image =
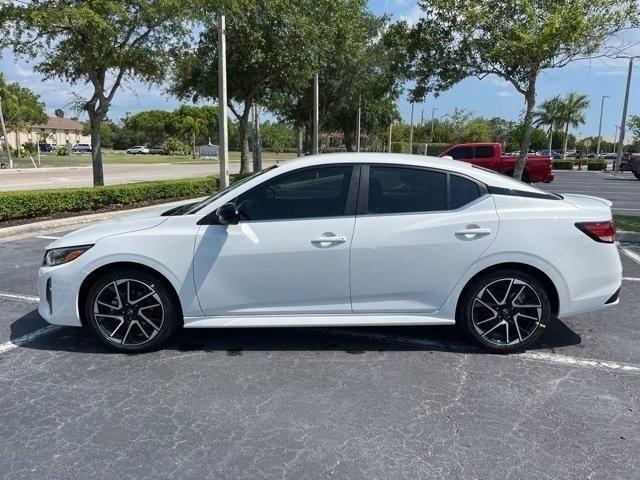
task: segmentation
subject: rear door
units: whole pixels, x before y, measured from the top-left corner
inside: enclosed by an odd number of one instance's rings
[[[352,243],[350,264],[352,309],[356,313],[425,313],[437,311],[444,302],[461,276],[486,250],[495,239],[498,227],[498,220],[493,199],[482,185],[467,177],[427,168],[373,164],[362,169],[358,211]]]

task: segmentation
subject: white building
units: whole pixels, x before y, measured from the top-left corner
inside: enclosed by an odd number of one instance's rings
[[[21,131],[16,132],[9,130],[7,132],[7,140],[10,148],[15,149],[17,144],[22,145],[29,142],[38,143],[46,143],[63,147],[63,146],[72,145],[78,143],[85,143],[90,144],[90,136],[83,134],[84,125],[77,121],[69,118],[49,117],[47,123],[42,125],[33,125]]]

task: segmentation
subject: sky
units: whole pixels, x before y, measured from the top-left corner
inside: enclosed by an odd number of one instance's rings
[[[575,92],[587,95],[590,100],[590,107],[586,113],[587,123],[575,132],[578,138],[597,135],[601,100],[603,95],[610,96],[605,101],[602,128],[603,139],[613,140],[616,125],[620,125],[628,64],[626,59],[608,59],[577,62],[562,69],[553,70],[543,74],[538,83],[538,103],[550,97]],[[429,95],[423,104],[415,104],[414,119],[417,123],[423,114],[426,120],[432,115],[432,109],[437,107],[436,117],[445,116],[456,108],[463,108],[477,115],[489,118],[495,116],[516,120],[522,113],[524,106],[523,97],[504,81],[496,77],[488,77],[482,80],[467,79],[435,98]],[[63,108],[69,117],[74,114],[71,110],[72,91],[83,94],[89,93],[89,88],[73,87],[59,80],[44,80],[32,71],[31,65],[22,59],[16,60],[10,52],[4,51],[0,60],[0,69],[9,81],[17,81],[39,93],[51,115],[56,108]],[[118,119],[129,113],[150,109],[173,109],[180,105],[178,101],[167,95],[164,88],[160,86],[150,87],[135,83],[126,85],[117,93],[109,114],[111,119]],[[394,18],[414,23],[420,18],[420,10],[415,0],[369,0],[369,6],[375,14],[389,14]],[[640,60],[638,60],[632,81],[627,115],[640,114],[640,107],[637,103],[640,98]],[[411,106],[404,95],[397,106],[404,120],[409,121]],[[634,33],[640,39],[640,33]]]

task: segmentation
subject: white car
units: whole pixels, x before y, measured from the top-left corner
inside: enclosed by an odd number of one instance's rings
[[[92,151],[92,149],[91,145],[78,143],[79,144],[74,144],[72,147],[72,152],[75,153],[88,153]]]
[[[72,232],[49,245],[39,275],[40,313],[49,323],[74,326],[88,325],[102,342],[121,351],[149,350],[165,342],[177,328],[396,325],[452,325],[459,322],[475,341],[493,351],[506,352],[531,346],[552,319],[597,310],[617,304],[622,277],[609,201],[581,195],[556,195],[464,162],[421,156],[367,153],[311,156],[289,161],[244,179],[202,202],[127,215]]]
[[[149,148],[145,146],[134,146],[126,150],[127,155],[128,154],[149,154]]]

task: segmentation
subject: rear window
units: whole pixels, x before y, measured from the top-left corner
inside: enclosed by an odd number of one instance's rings
[[[494,155],[494,147],[489,145],[485,145],[481,146],[476,146],[475,151],[475,158],[492,158]]]
[[[473,147],[469,146],[461,146],[453,149],[449,154],[453,159],[457,160],[472,159],[473,157]]]

